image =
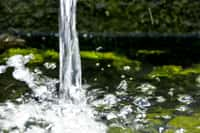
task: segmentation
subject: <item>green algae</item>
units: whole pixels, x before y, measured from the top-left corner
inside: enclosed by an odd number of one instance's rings
[[[171,117],[173,116],[173,110],[171,109],[165,108],[158,106],[160,107],[155,107],[150,110],[147,114],[147,119],[149,122],[151,126],[159,126],[163,125],[165,121],[164,118],[165,117],[167,116],[168,118],[168,116]]]
[[[36,64],[41,64],[45,62],[46,61],[53,61],[58,62],[59,57],[59,53],[57,51],[51,50],[41,50],[34,48],[20,49],[22,48],[10,48],[12,49],[8,49],[7,51],[0,55],[1,62],[0,63],[5,63],[5,60],[10,57],[18,54],[23,55],[25,55],[32,54],[34,58],[27,64],[33,65]],[[119,55],[115,53],[111,52],[104,52],[106,53],[101,52],[83,51],[81,51],[80,54],[82,59],[99,60],[104,60],[111,61],[113,67],[114,66],[116,68],[120,68],[125,65],[129,65],[134,66],[134,67],[136,70],[140,70],[141,62],[135,60],[131,60],[126,57],[122,55]]]
[[[193,74],[200,74],[200,66],[198,65],[193,65],[192,67],[184,69],[184,68],[181,67],[183,66],[169,65],[165,65],[163,66],[159,66],[154,68],[153,71],[148,74],[149,79],[150,78],[161,77],[174,78],[176,76],[187,76]]]
[[[12,56],[20,54],[21,55],[27,55],[31,54],[33,55],[33,59],[27,64],[33,65],[36,64],[40,64],[45,63],[43,62],[49,60],[54,61],[58,61],[59,54],[55,51],[53,50],[49,50],[43,51],[45,50],[39,50],[35,48],[19,49],[21,48],[12,48],[8,50],[7,51],[0,55],[0,58],[4,60],[4,61],[8,58]]]
[[[158,55],[166,53],[166,51],[160,50],[150,50],[140,49],[142,50],[138,50],[136,53],[136,56],[143,55],[148,55],[146,56],[151,55]]]
[[[190,116],[177,116],[173,119],[170,121],[169,121],[168,125],[177,129],[183,128],[184,130],[185,128],[185,133],[199,133],[200,131],[200,114],[198,113],[196,113]]]
[[[131,128],[127,128],[117,127],[110,127],[107,132],[108,133],[137,133],[139,132],[134,132]]]
[[[138,60],[133,60],[129,59],[126,57],[122,55],[119,55],[115,53],[111,52],[97,52],[85,51],[81,51],[80,53],[82,58],[85,59],[103,60],[106,60],[111,61],[113,66],[119,69],[123,66],[127,65],[134,66],[133,68],[135,68],[135,70],[139,71],[141,68],[141,62],[137,61]]]

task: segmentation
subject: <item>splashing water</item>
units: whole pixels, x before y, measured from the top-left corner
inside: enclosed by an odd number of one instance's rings
[[[84,91],[81,86],[81,67],[79,51],[78,42],[76,31],[75,15],[76,9],[76,0],[61,0],[60,4],[61,8],[60,31],[60,83],[59,98],[56,94],[57,90],[56,85],[59,80],[50,78],[42,74],[42,73],[39,69],[31,70],[25,66],[35,56],[31,55],[24,56],[20,55],[16,55],[8,59],[6,65],[1,67],[0,74],[6,72],[7,67],[13,67],[13,77],[17,80],[25,82],[32,91],[32,96],[28,98],[25,96],[20,97],[14,102],[9,101],[0,104],[0,132],[19,133],[17,132],[30,133],[98,133],[106,133],[106,126],[103,124],[95,121],[94,115],[95,111],[86,104],[86,97]]]

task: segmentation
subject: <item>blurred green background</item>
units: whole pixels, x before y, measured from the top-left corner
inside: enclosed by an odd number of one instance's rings
[[[200,29],[200,0],[79,0],[78,2],[77,25],[78,31],[85,32],[149,32],[172,33],[179,33],[198,32]],[[0,0],[0,31],[16,30],[29,31],[38,31],[43,32],[58,31],[58,22],[59,0],[5,0],[7,1]]]

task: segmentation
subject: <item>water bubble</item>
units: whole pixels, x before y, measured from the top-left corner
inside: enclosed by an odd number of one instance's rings
[[[168,93],[169,96],[173,96],[174,95],[174,91],[175,89],[174,88],[170,88],[170,89]]]
[[[159,127],[159,133],[163,133],[164,129],[163,127]]]
[[[27,37],[31,37],[31,33],[27,33]]]
[[[106,119],[109,120],[116,119],[118,117],[115,113],[111,112],[106,115]]]
[[[99,67],[100,65],[99,61],[98,63],[97,61],[96,66]]]
[[[152,95],[153,93],[156,88],[156,87],[148,83],[144,83],[142,84],[135,89],[137,89],[144,93],[149,94],[147,95]]]
[[[39,68],[35,68],[34,70],[34,74],[35,73],[39,75],[43,74],[42,73],[42,72]]]
[[[85,32],[83,35],[84,38],[87,38],[88,36],[87,32],[86,34]]]
[[[162,118],[168,120],[172,118],[170,115],[166,115],[162,116]]]
[[[43,35],[42,40],[45,41],[46,39],[45,35],[44,37]]]
[[[107,64],[107,67],[110,68],[111,66],[111,64]]]
[[[105,86],[105,89],[109,89],[109,86]]]
[[[166,99],[162,96],[158,96],[157,95],[156,100],[158,103],[162,103],[166,101]]]
[[[45,68],[48,69],[54,70],[56,67],[56,63],[53,63],[48,62],[44,63]]]
[[[188,110],[188,107],[184,106],[179,106],[181,107],[176,108],[177,111],[184,112]]]
[[[196,82],[200,83],[200,75],[196,78]]]
[[[126,80],[122,80],[118,86],[117,87],[118,90],[122,90],[126,91],[128,87],[128,84]]]
[[[110,107],[116,104],[118,100],[116,96],[112,94],[108,94],[104,96],[104,98],[93,102],[92,104],[95,106],[102,105],[107,105],[105,106]]]
[[[186,95],[178,95],[178,99],[177,100],[182,103],[189,104],[191,104],[194,100],[193,99],[190,95],[184,94]]]
[[[121,77],[123,80],[126,76],[125,75],[121,75]]]
[[[133,77],[129,77],[129,80],[132,81],[133,79]]]
[[[128,71],[132,68],[129,66],[124,66],[123,69],[124,71]]]
[[[7,68],[7,66],[5,65],[0,65],[0,74],[5,73]]]
[[[96,48],[96,51],[100,51],[104,49],[102,48],[104,47],[100,46]]]
[[[133,110],[131,106],[132,105],[126,105],[128,106],[124,106],[120,111],[118,115],[118,116],[124,118],[122,119],[126,119],[128,115],[129,114],[133,112]]]
[[[143,97],[136,97],[133,103],[138,107],[142,109],[144,109],[151,106],[151,104],[148,99],[149,98]]]
[[[176,129],[175,133],[185,133],[187,131],[185,129],[181,128],[177,130]]]

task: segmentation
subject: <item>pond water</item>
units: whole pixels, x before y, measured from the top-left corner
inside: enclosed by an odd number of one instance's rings
[[[16,55],[9,58],[0,66],[1,103],[0,108],[0,126],[1,132],[53,132],[74,131],[80,132],[80,127],[86,131],[95,132],[104,132],[107,125],[109,133],[136,133],[198,133],[200,130],[200,113],[199,109],[200,81],[199,73],[182,74],[190,69],[184,69],[178,73],[177,71],[178,67],[172,66],[165,66],[165,71],[162,71],[161,66],[157,67],[137,62],[124,62],[122,57],[116,61],[112,61],[115,59],[106,59],[106,53],[103,60],[97,52],[98,59],[86,58],[82,59],[83,80],[83,87],[86,93],[87,102],[89,106],[81,105],[77,107],[73,104],[58,99],[57,95],[58,81],[58,61],[45,60],[41,65],[26,65],[34,55]]]

